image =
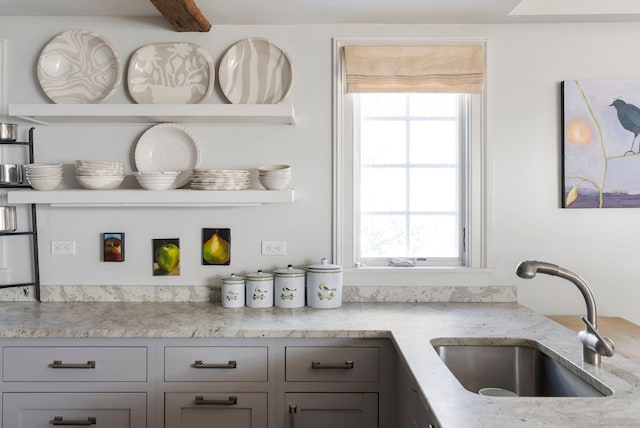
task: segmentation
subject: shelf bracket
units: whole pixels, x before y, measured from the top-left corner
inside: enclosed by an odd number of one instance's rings
[[[153,5],[157,8],[171,25],[175,31],[182,32],[208,32],[211,27],[210,23],[200,10],[194,0],[150,0]]]

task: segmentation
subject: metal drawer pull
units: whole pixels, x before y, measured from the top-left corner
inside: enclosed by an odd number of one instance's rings
[[[237,367],[237,362],[235,361],[230,360],[227,364],[204,364],[202,360],[196,360],[193,365],[194,368],[199,369],[236,369]]]
[[[227,400],[207,400],[202,396],[195,396],[195,404],[198,405],[236,405],[238,400],[236,396],[229,396]]]
[[[314,369],[353,369],[354,367],[354,362],[351,360],[346,360],[345,362],[344,360],[344,365],[321,365],[321,362],[317,361],[312,361],[311,365],[313,370]]]
[[[54,360],[53,364],[49,364],[49,367],[56,369],[61,368],[84,369],[93,369],[97,366],[95,361],[89,361],[88,360],[86,364],[72,364],[74,363],[68,364],[62,363],[62,361],[60,360]]]
[[[87,420],[64,420],[64,417],[60,416],[55,416],[51,424],[57,426],[81,426],[94,425],[98,422],[96,417],[88,417]]]
[[[295,428],[295,415],[297,412],[297,405],[289,405],[290,425],[290,427],[288,428]]]

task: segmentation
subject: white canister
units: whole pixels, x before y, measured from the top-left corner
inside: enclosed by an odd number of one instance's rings
[[[259,270],[255,273],[249,274],[246,275],[246,303],[248,307],[255,308],[261,308],[272,307],[274,302],[274,292],[273,275],[262,271],[263,270]]]
[[[320,264],[309,265],[306,269],[306,289],[307,305],[314,308],[328,309],[340,307],[342,303],[343,271],[341,266],[328,263],[327,259],[323,258]]]
[[[222,291],[221,298],[223,307],[231,308],[244,307],[245,303],[245,281],[242,276],[238,276],[232,273],[230,276],[222,279]]]
[[[284,308],[296,308],[305,306],[305,271],[298,269],[294,269],[292,265],[288,265],[286,269],[279,269],[274,271],[274,297],[276,306]]]

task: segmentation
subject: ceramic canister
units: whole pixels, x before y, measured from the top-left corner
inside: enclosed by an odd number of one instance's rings
[[[244,307],[245,303],[245,281],[242,276],[238,276],[232,273],[230,276],[222,279],[222,291],[221,298],[223,307],[231,308],[240,307]]]
[[[305,303],[305,271],[298,269],[294,269],[292,265],[288,265],[288,267],[283,269],[274,270],[274,297],[276,306],[284,308],[294,308],[303,307]]]
[[[306,269],[306,289],[307,305],[314,308],[320,308],[324,309],[340,307],[342,303],[343,271],[341,266],[328,263],[327,259],[323,258],[320,264],[309,265]]]
[[[261,308],[272,307],[274,302],[274,290],[273,275],[262,271],[263,270],[259,270],[255,273],[249,274],[246,275],[246,303],[248,307],[255,308]]]

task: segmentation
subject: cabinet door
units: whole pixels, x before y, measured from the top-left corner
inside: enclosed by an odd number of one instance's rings
[[[378,393],[286,393],[285,397],[286,407],[286,428],[373,428],[378,427]]]
[[[53,426],[86,425],[94,428],[146,428],[146,393],[3,393],[3,427],[20,428],[49,428]]]
[[[165,428],[264,428],[268,427],[267,400],[267,393],[220,393],[193,392],[189,393],[165,393]]]

